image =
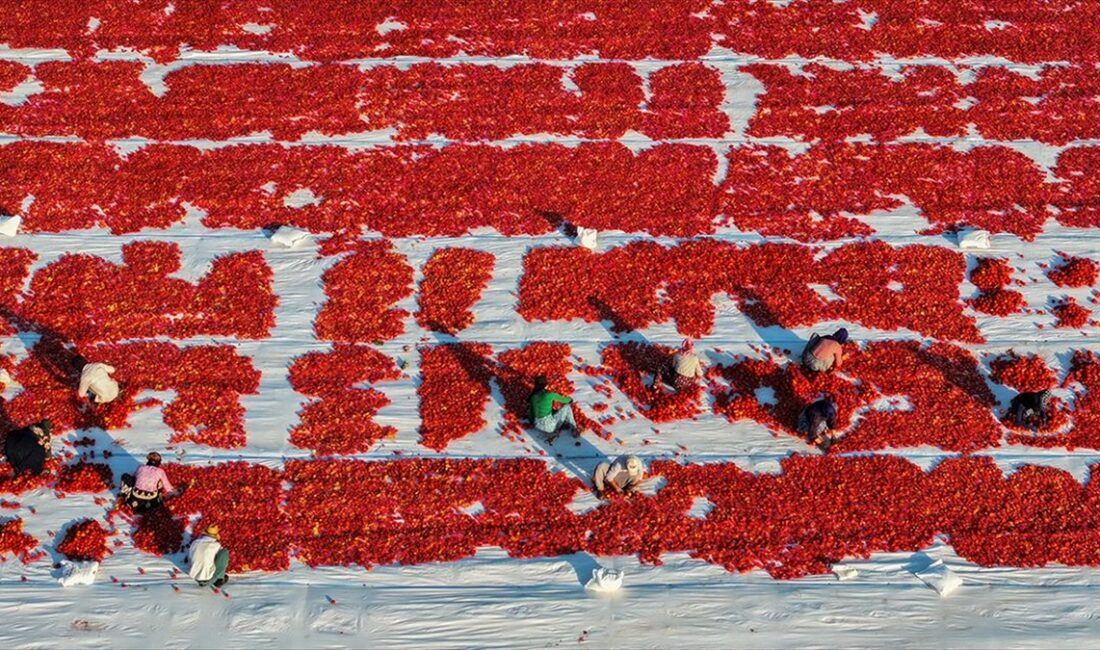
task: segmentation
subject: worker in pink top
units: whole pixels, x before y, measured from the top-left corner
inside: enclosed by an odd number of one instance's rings
[[[168,495],[175,490],[165,471],[160,467],[162,460],[161,455],[157,452],[150,452],[147,456],[147,461],[146,465],[139,467],[134,476],[125,473],[122,478],[122,496],[126,503],[135,511],[140,512],[160,506],[162,502],[162,495]]]
[[[801,356],[802,365],[807,369],[816,372],[825,372],[831,369],[840,369],[843,361],[843,346],[848,340],[848,331],[844,328],[840,328],[835,333],[823,337],[816,334],[812,335]]]

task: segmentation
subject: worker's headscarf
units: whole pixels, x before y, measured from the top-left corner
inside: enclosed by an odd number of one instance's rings
[[[208,525],[205,530],[205,535],[210,537],[216,540],[220,538],[220,531],[218,525]]]
[[[685,338],[682,342],[680,347],[680,351],[685,354],[693,352],[694,348],[694,342],[689,338]]]
[[[633,477],[641,477],[644,473],[644,467],[641,460],[637,456],[631,455],[627,457],[626,464],[626,468],[629,474]]]
[[[162,461],[161,455],[158,452],[154,451],[147,454],[147,465],[158,467],[161,465]]]
[[[849,338],[849,334],[847,329],[842,327],[836,331],[833,335],[834,339],[841,344],[846,344]]]

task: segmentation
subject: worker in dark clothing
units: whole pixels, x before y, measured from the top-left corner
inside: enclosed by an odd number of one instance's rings
[[[50,455],[51,446],[50,437],[52,430],[52,423],[48,420],[43,420],[29,426],[9,432],[5,441],[5,456],[13,471],[16,476],[28,471],[35,475],[41,474],[45,464]]]
[[[1049,406],[1053,395],[1048,389],[1035,392],[1023,392],[1012,398],[1009,408],[1009,413],[1016,426],[1023,427],[1027,425],[1029,420],[1034,416],[1037,420],[1040,428],[1046,425],[1050,420]]]
[[[830,398],[826,397],[815,402],[803,409],[799,416],[796,429],[800,433],[806,435],[809,441],[826,453],[835,440],[833,432],[836,427],[837,410],[835,404]]]

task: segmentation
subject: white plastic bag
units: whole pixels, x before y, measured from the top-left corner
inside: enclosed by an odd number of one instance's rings
[[[858,570],[850,566],[842,564],[837,564],[832,567],[832,571],[837,577],[838,581],[846,581],[858,577]]]
[[[299,246],[307,244],[312,240],[309,232],[291,227],[281,226],[271,235],[271,241],[275,244],[288,248],[295,248]]]
[[[914,573],[918,578],[934,589],[943,597],[949,596],[952,593],[963,583],[962,579],[945,565],[942,560],[937,560],[926,568]]]
[[[80,562],[63,561],[61,569],[61,574],[58,580],[60,584],[64,587],[93,584],[97,575],[99,567],[99,562],[92,561]]]
[[[598,230],[582,227],[577,227],[577,235],[576,240],[578,245],[594,252],[598,249]]]
[[[969,229],[967,230],[962,230],[957,233],[957,240],[959,248],[966,250],[982,250],[990,248],[990,232],[980,229]]]
[[[6,369],[0,369],[0,384],[7,384],[11,383],[12,378]]]
[[[0,217],[0,234],[9,237],[13,237],[17,235],[21,224],[21,217],[17,215],[16,216]]]
[[[602,593],[607,593],[618,591],[622,586],[624,572],[603,568],[593,569],[592,578],[585,584],[585,589]]]

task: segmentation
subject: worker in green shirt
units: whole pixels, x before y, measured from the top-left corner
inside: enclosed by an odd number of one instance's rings
[[[536,429],[551,436],[551,440],[555,438],[561,428],[566,425],[572,428],[575,436],[580,434],[570,405],[573,400],[566,396],[547,390],[547,377],[541,375],[534,378],[534,389],[530,399],[531,407],[531,417]],[[555,402],[561,403],[561,407],[555,410],[553,406]]]

